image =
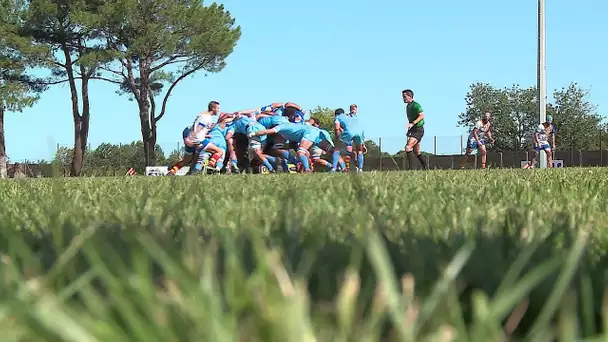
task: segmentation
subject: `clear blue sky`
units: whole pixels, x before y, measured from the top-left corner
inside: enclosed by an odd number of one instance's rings
[[[222,72],[205,77],[203,72],[181,83],[169,101],[167,114],[159,123],[158,142],[167,153],[177,147],[183,129],[212,100],[220,101],[224,111],[252,108],[272,102],[293,101],[309,109],[319,105],[335,108],[357,103],[366,129],[366,136],[375,140],[382,135],[385,150],[395,152],[403,148],[405,119],[400,90],[412,87],[427,116],[422,149],[433,151],[433,135],[438,136],[439,153],[457,153],[460,149],[460,135],[467,132],[456,127],[457,115],[465,108],[464,97],[470,84],[479,81],[488,82],[497,87],[509,86],[514,83],[527,86],[536,84],[537,2],[532,0],[490,1],[485,0],[439,1],[384,0],[377,6],[368,1],[309,0],[300,2],[280,0],[223,0],[244,33]],[[591,100],[598,105],[601,113],[608,114],[608,65],[608,46],[606,42],[608,2],[600,0],[547,0],[547,67],[549,92],[573,81],[592,90]],[[73,132],[68,89],[66,84],[46,92],[36,106],[21,113],[8,113],[6,119],[7,151],[11,161],[50,159],[57,143],[66,146],[73,145]],[[90,142],[94,148],[102,142],[125,143],[141,139],[136,104],[115,94],[115,85],[96,82],[91,87],[92,112]],[[299,21],[288,23],[280,17],[291,12]],[[289,72],[296,81],[291,84],[284,83],[281,76]],[[288,41],[299,48],[290,52],[280,47]],[[37,141],[29,138],[31,129],[36,130]]]

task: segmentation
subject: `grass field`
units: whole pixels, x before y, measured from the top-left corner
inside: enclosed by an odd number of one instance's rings
[[[98,178],[6,181],[0,183],[1,250],[0,325],[4,341],[179,341],[496,341],[514,338],[535,341],[564,340],[607,340],[602,333],[608,326],[608,301],[605,297],[608,237],[608,169],[558,169],[550,170],[491,170],[366,173],[356,175],[251,175],[235,176]]]

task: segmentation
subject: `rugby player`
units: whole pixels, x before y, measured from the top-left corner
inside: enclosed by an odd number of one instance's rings
[[[335,112],[334,128],[336,136],[344,143],[346,150],[346,159],[348,160],[352,157],[353,153],[357,161],[356,171],[360,173],[363,169],[364,160],[363,145],[364,140],[363,131],[359,126],[358,122],[358,118],[346,114],[342,108],[338,108]]]
[[[408,140],[405,149],[408,158],[410,169],[414,169],[415,159],[417,158],[422,165],[423,169],[428,169],[426,160],[421,153],[421,146],[420,144],[424,134],[424,112],[420,104],[414,100],[414,92],[410,89],[406,89],[402,91],[403,102],[407,104],[406,111],[408,122],[406,129]]]
[[[461,161],[460,169],[464,169],[469,155],[476,149],[480,152],[481,158],[481,168],[486,169],[487,155],[486,143],[485,138],[487,137],[493,144],[495,141],[491,132],[492,125],[491,122],[491,114],[485,111],[484,116],[481,120],[477,121],[467,140],[467,145],[465,153]]]

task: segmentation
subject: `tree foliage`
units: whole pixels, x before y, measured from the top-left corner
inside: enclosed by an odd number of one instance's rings
[[[100,0],[30,0],[27,12],[27,16],[22,26],[22,34],[32,37],[37,45],[45,47],[48,51],[45,64],[49,72],[44,83],[50,85],[67,83],[69,87],[75,138],[70,172],[72,176],[78,176],[83,166],[84,160],[84,154],[88,141],[90,116],[89,81],[100,76],[98,72],[100,63],[107,61],[109,57],[104,45],[99,42],[99,34],[87,24],[96,21],[99,9],[104,2]]]
[[[224,7],[215,3],[205,7],[200,0],[111,0],[105,2],[98,21],[94,25],[106,44],[107,49],[112,52],[112,59],[104,65],[105,79],[119,86],[118,93],[127,93],[137,104],[147,165],[155,165],[155,156],[152,148],[156,143],[156,124],[166,113],[168,100],[173,90],[179,82],[200,70],[215,72],[222,70],[226,64],[225,59],[233,50],[241,34],[240,27],[235,27],[235,21]],[[162,93],[165,85],[169,85],[161,101],[157,102],[156,97]]]
[[[39,47],[33,45],[31,38],[20,34],[20,24],[23,19],[25,4],[19,0],[0,0],[0,178],[6,178],[6,166],[7,160],[5,142],[4,117],[6,112],[21,112],[24,108],[32,106],[39,98],[39,93],[46,88],[35,81],[37,80],[26,73],[28,68],[38,64],[40,55],[44,51]]]
[[[320,128],[325,130],[329,132],[333,139],[335,139],[334,132],[334,110],[327,107],[318,106],[309,112],[311,118],[313,117],[318,119],[320,123]]]

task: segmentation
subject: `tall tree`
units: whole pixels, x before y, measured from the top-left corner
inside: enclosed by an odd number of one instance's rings
[[[93,30],[87,24],[95,21],[95,15],[103,1],[99,0],[30,0],[28,8],[28,17],[23,26],[23,33],[34,37],[36,43],[47,47],[50,52],[47,57],[51,76],[45,83],[49,85],[68,83],[69,86],[74,127],[74,145],[70,171],[70,176],[79,176],[84,163],[84,155],[88,141],[91,109],[90,110],[89,85],[90,80],[100,76],[95,73],[101,60],[105,61],[108,55],[103,53],[103,46],[96,41]]]
[[[156,164],[155,148],[157,137],[157,123],[166,113],[168,99],[178,83],[198,71],[218,72],[225,67],[225,59],[233,50],[241,34],[240,27],[234,27],[235,21],[222,5],[212,4],[205,7],[200,0],[110,0],[105,2],[103,13],[104,19],[101,31],[107,43],[107,47],[112,50],[117,61],[103,66],[109,79],[128,92],[137,105],[146,164],[152,165]],[[155,93],[160,93],[163,85],[169,86],[158,106],[155,97]]]
[[[597,112],[597,107],[592,103],[588,99],[590,93],[588,89],[579,88],[576,83],[572,83],[565,87],[553,92],[554,103],[548,112],[553,114],[555,122],[558,128],[558,132],[556,136],[556,144],[560,149],[573,150],[579,150],[598,149],[601,135],[601,124],[602,118]]]
[[[38,94],[45,88],[34,81],[35,80],[26,74],[26,69],[39,63],[38,56],[44,51],[37,47],[33,46],[31,38],[20,35],[19,30],[25,4],[19,0],[0,0],[0,178],[7,178],[7,159],[5,141],[4,118],[6,112],[20,112],[26,107],[32,106],[39,98]]]

